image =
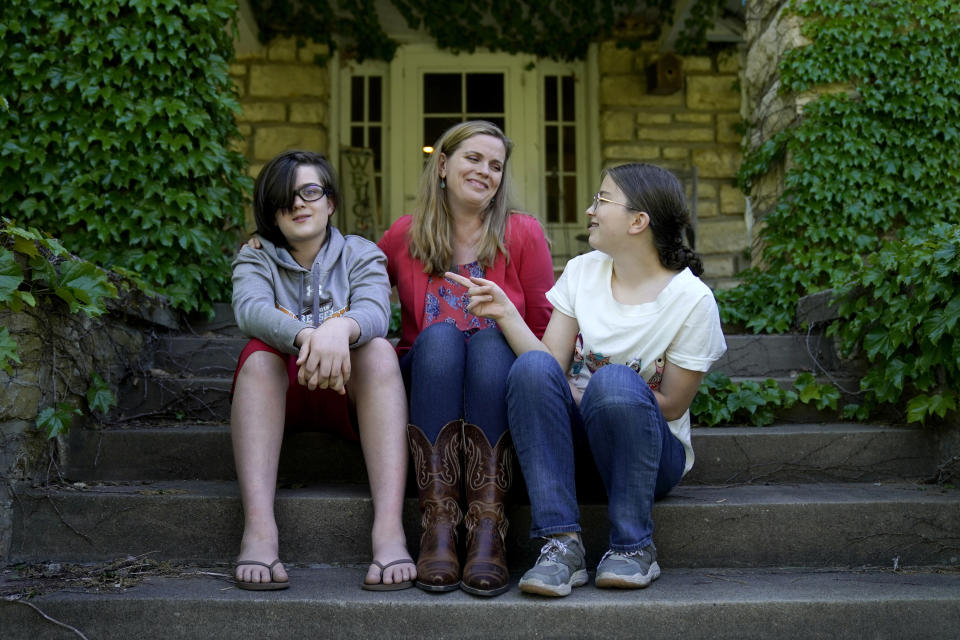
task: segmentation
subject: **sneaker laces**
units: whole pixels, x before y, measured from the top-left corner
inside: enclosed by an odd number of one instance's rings
[[[629,552],[620,551],[616,551],[612,549],[608,549],[601,558],[600,563],[601,565],[609,556],[616,555],[627,558],[632,557],[636,557],[643,558],[644,550],[640,549]]]
[[[546,560],[554,562],[559,562],[561,556],[569,552],[569,549],[566,542],[552,536],[545,545],[541,548],[540,557],[537,562],[539,564],[546,556]]]

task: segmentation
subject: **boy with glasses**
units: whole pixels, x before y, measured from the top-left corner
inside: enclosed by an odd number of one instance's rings
[[[407,550],[401,519],[407,468],[406,438],[407,407],[404,386],[393,347],[385,338],[390,312],[386,258],[374,243],[357,236],[344,236],[329,222],[336,209],[343,206],[332,169],[323,155],[304,151],[287,151],[274,158],[261,171],[254,188],[254,209],[260,250],[244,245],[233,264],[233,307],[239,327],[252,338],[240,355],[234,379],[231,430],[244,516],[244,531],[235,573],[237,586],[249,590],[287,589],[289,577],[279,559],[277,527],[273,507],[280,448],[285,427],[294,429],[315,428],[320,425],[362,444],[374,504],[373,560],[361,587],[372,590],[392,590],[411,587],[417,572]]]

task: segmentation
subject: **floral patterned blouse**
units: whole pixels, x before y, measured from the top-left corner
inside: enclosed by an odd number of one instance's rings
[[[478,317],[467,311],[469,300],[466,287],[442,277],[431,275],[428,280],[425,296],[424,319],[424,326],[440,322],[452,323],[468,337],[479,330],[498,326],[494,320]],[[456,273],[468,278],[473,277],[483,278],[486,270],[476,261],[471,263],[456,266]]]

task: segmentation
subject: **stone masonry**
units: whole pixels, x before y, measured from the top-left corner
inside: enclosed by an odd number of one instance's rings
[[[648,161],[682,173],[697,167],[697,248],[703,256],[707,280],[716,287],[735,286],[735,274],[745,265],[749,239],[745,198],[736,185],[735,177],[741,162],[741,52],[735,48],[713,56],[690,56],[682,58],[683,87],[671,95],[650,95],[646,88],[646,67],[661,55],[657,42],[649,42],[637,51],[617,47],[613,41],[600,44],[599,66],[600,78],[599,97],[602,163],[606,166],[627,161]],[[266,161],[285,148],[304,147],[329,152],[330,110],[329,69],[320,63],[330,53],[325,46],[312,43],[299,44],[292,38],[279,38],[267,45],[238,43],[236,59],[229,69],[238,89],[242,113],[238,114],[238,124],[244,139],[241,150],[249,160],[249,174],[255,178]],[[252,213],[248,211],[248,228],[253,228]]]
[[[778,68],[780,62],[788,51],[811,43],[802,33],[802,19],[789,12],[789,0],[753,0],[746,3],[745,57],[743,75],[743,86],[747,109],[745,115],[747,130],[745,149],[749,152],[756,150],[778,133],[794,124],[802,114],[805,105],[823,94],[842,91],[852,92],[854,87],[845,85],[826,85],[801,94],[782,92]],[[777,205],[784,188],[785,173],[791,162],[789,153],[778,162],[773,163],[766,175],[755,178],[749,196],[750,204],[747,222],[750,228],[753,263],[759,266],[762,249],[758,236],[763,224],[763,218]]]
[[[748,245],[745,198],[736,185],[735,177],[742,159],[740,149],[741,96],[739,88],[740,54],[735,48],[715,56],[688,56],[682,58],[683,83],[680,90],[668,95],[653,95],[646,90],[646,68],[661,55],[656,42],[647,43],[638,50],[619,48],[611,41],[600,45],[600,114],[603,164],[607,166],[627,161],[645,161],[684,173],[696,166],[698,173],[697,200],[697,249],[703,256],[707,279],[716,286],[724,287],[736,284],[734,276],[743,265],[743,254]],[[688,185],[688,197],[693,194]]]
[[[238,126],[244,141],[238,150],[249,159],[249,176],[255,178],[265,163],[277,154],[287,149],[300,148],[329,152],[329,80],[326,66],[315,62],[330,55],[327,46],[310,42],[299,44],[293,38],[277,38],[267,46],[237,46],[236,59],[230,67],[230,73],[236,85],[242,110],[237,117]],[[247,211],[247,227],[253,229],[252,211]]]
[[[74,415],[71,429],[81,429],[95,421],[88,411],[84,395],[93,373],[97,373],[114,389],[131,370],[136,368],[140,355],[149,339],[139,318],[132,323],[119,302],[110,306],[115,310],[96,319],[82,314],[70,314],[65,303],[43,300],[37,307],[17,312],[0,311],[0,326],[6,327],[17,342],[20,363],[13,366],[11,375],[0,369],[0,564],[4,564],[10,543],[12,503],[16,498],[11,492],[12,483],[24,480],[41,483],[58,480],[60,469],[68,463],[62,437],[51,443],[36,426],[37,417],[43,409],[63,402],[82,410],[84,415]],[[57,451],[58,468],[50,463],[48,452]]]

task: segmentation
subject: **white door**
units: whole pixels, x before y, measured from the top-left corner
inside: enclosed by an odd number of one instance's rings
[[[527,56],[496,53],[450,54],[429,45],[413,44],[400,47],[392,63],[349,67],[340,79],[341,107],[340,137],[346,144],[369,146],[379,155],[377,178],[382,203],[381,218],[385,226],[412,210],[422,168],[431,145],[452,124],[471,119],[486,119],[500,126],[515,144],[508,171],[514,186],[515,208],[539,216],[551,238],[557,267],[587,247],[578,237],[585,234],[585,214],[589,190],[597,181],[596,151],[589,148],[591,143],[598,147],[597,136],[587,136],[586,126],[597,121],[586,112],[597,107],[589,102],[584,63],[554,63]],[[371,105],[371,100],[380,100],[382,105]]]
[[[536,102],[524,100],[526,86],[534,84],[535,74],[523,69],[532,59],[504,54],[479,53],[458,55],[440,51],[430,45],[410,45],[400,48],[390,67],[391,102],[388,108],[391,124],[390,175],[385,177],[389,184],[388,213],[392,221],[410,211],[415,199],[420,173],[427,155],[423,148],[432,145],[449,126],[468,119],[486,119],[500,126],[515,143],[509,171],[515,187],[518,208],[532,210],[537,206],[536,151],[530,144],[529,130],[536,127]]]

